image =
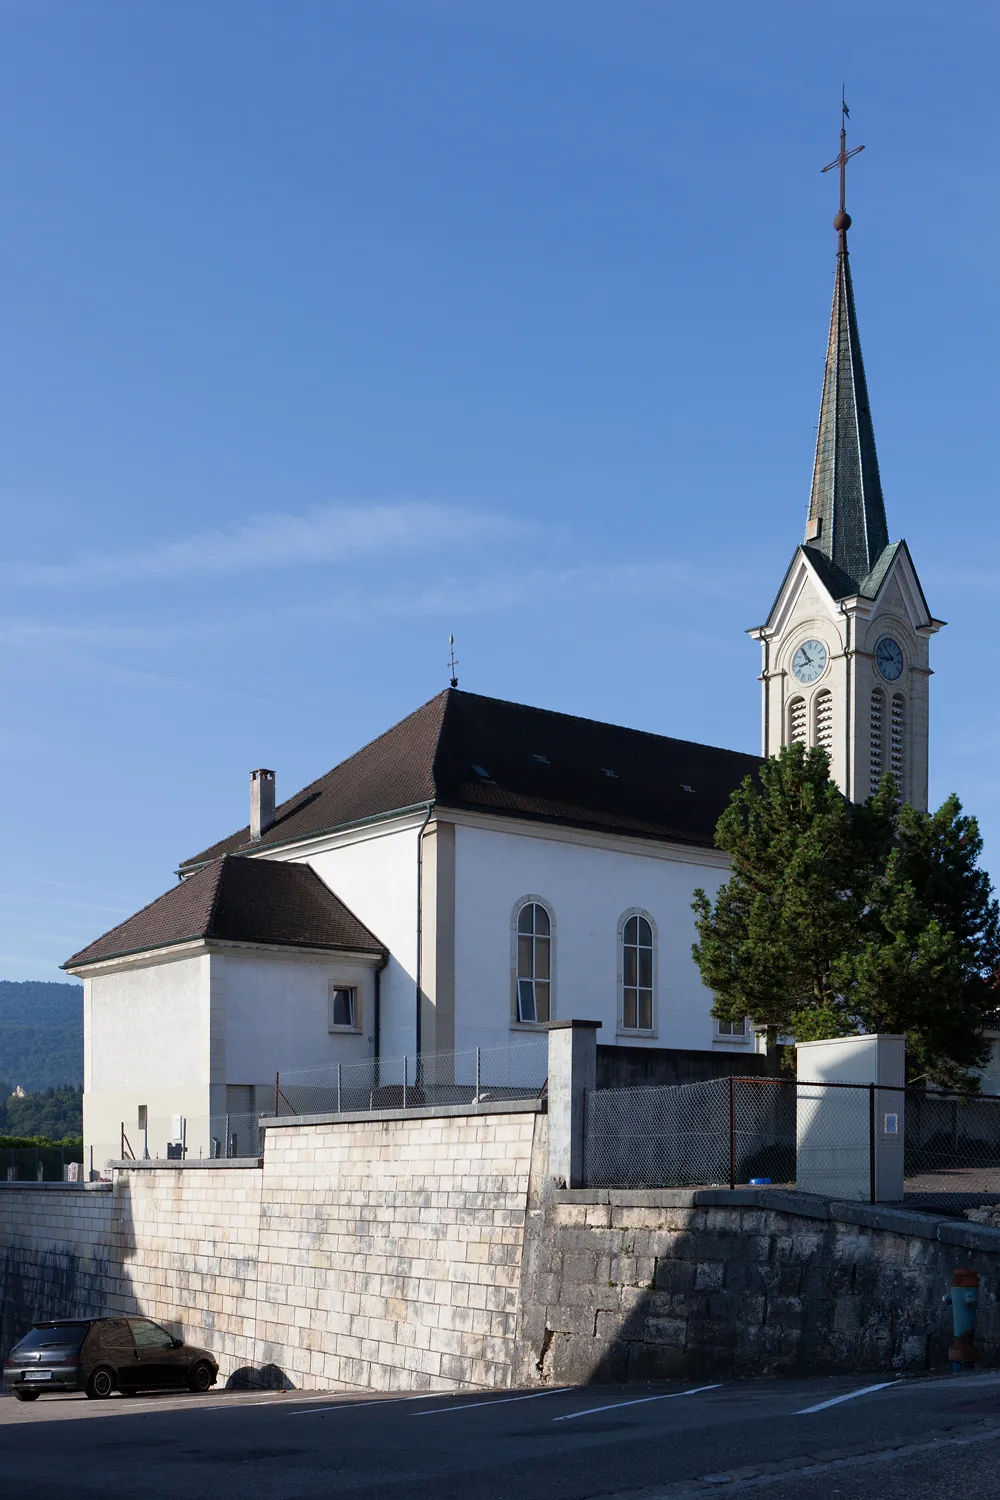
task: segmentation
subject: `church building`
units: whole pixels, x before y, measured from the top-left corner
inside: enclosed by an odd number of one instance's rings
[[[268,1107],[277,1070],[509,1044],[562,1017],[600,1020],[602,1042],[621,1046],[746,1052],[755,1044],[748,1024],[719,1025],[692,957],[694,890],[716,891],[727,877],[728,859],[714,847],[714,827],[734,788],[760,764],[754,756],[481,696],[452,686],[316,781],[277,805],[272,770],[251,772],[249,824],[181,861],[179,885],[69,959],[64,967],[85,982],[85,1137],[99,1162],[120,1153],[120,1123],[179,1116],[190,1122],[188,1151],[207,1150],[211,1117]],[[762,644],[763,756],[794,740],[825,747],[838,783],[851,800],[864,801],[889,769],[914,807],[927,807],[928,643],[941,624],[929,612],[905,541],[890,541],[861,352],[848,253],[842,177],[848,154],[842,134],[836,277],[807,527],[765,622],[749,633]]]

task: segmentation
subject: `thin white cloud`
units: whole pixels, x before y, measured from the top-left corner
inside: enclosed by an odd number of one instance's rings
[[[131,583],[239,575],[345,561],[370,556],[432,552],[513,536],[526,530],[525,524],[506,516],[459,507],[417,502],[389,504],[341,504],[319,507],[302,514],[261,514],[227,527],[207,530],[181,539],[160,541],[147,547],[115,552],[88,551],[65,561],[22,565],[13,572],[13,581],[29,586],[78,584]]]
[[[708,575],[686,563],[652,560],[642,563],[595,563],[569,567],[507,570],[481,576],[446,576],[417,587],[398,580],[390,590],[339,590],[335,598],[293,606],[285,611],[286,618],[336,618],[359,620],[377,614],[390,617],[411,617],[448,614],[479,615],[526,609],[545,609],[570,598],[615,598],[624,603],[646,599],[662,600],[695,594],[737,599],[740,592],[727,580]],[[748,608],[754,608],[748,593]]]

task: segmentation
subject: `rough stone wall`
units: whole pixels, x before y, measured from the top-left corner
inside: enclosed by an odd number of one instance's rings
[[[522,1240],[535,1126],[545,1118],[532,1112],[474,1117],[396,1120],[296,1127],[268,1132],[261,1252],[260,1358],[286,1369],[296,1385],[346,1385],[415,1390],[510,1385],[518,1336]]]
[[[925,1215],[780,1192],[578,1190],[553,1194],[529,1214],[529,1244],[525,1250],[524,1341],[514,1379],[549,1382],[803,1373],[868,1369],[914,1371],[946,1367],[951,1330],[951,1309],[941,1305],[956,1266],[971,1266],[981,1275],[976,1342],[985,1361],[1000,1353],[1000,1330],[996,1294],[1000,1257],[1000,1230]]]

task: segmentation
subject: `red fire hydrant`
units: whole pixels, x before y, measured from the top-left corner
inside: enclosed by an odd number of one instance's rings
[[[951,1291],[954,1337],[949,1349],[949,1357],[952,1362],[953,1371],[958,1372],[965,1366],[974,1365],[979,1357],[973,1341],[976,1308],[978,1300],[978,1275],[973,1269],[959,1268],[954,1271]]]

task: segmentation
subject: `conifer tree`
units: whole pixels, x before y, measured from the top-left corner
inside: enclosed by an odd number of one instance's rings
[[[1000,966],[1000,913],[987,873],[977,866],[983,845],[976,820],[964,814],[959,799],[953,795],[934,813],[920,813],[905,805],[898,812],[895,843],[871,891],[863,943],[854,963],[851,1008],[863,1030],[906,1034],[909,1075],[954,1087],[976,1087],[970,1071],[985,1065],[990,1051],[982,1030],[998,1008],[997,973]]]
[[[975,820],[965,816],[954,796],[934,815],[899,807],[895,783],[885,776],[876,796],[860,807],[850,804],[830,779],[826,752],[788,745],[739,786],[717,825],[716,844],[731,856],[732,872],[713,903],[702,889],[694,894],[698,941],[693,951],[704,981],[715,993],[714,1016],[729,1022],[751,1016],[773,1045],[780,1033],[804,1040],[879,1030],[906,1034],[909,1074],[954,1086],[975,1087],[974,1071],[989,1055],[982,1031],[1000,996],[993,988],[1000,960],[1000,917],[987,874],[977,866],[982,844]]]

